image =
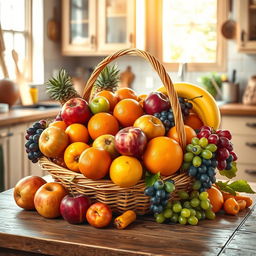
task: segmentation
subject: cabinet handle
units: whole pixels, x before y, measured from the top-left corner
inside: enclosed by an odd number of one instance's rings
[[[246,173],[250,175],[256,175],[256,170],[254,169],[246,169],[245,172]]]
[[[256,128],[256,123],[246,123],[246,126],[252,128]]]
[[[241,35],[240,39],[243,44],[245,40],[245,34],[246,34],[244,30],[241,31]]]
[[[129,41],[132,48],[133,46],[133,35],[134,34],[130,33],[129,37]]]
[[[92,46],[93,48],[95,45],[95,40],[96,42],[95,37],[94,35],[91,35],[90,39],[90,43]]]
[[[0,134],[0,138],[5,138],[13,136],[13,133],[11,132],[5,132]]]
[[[256,143],[254,142],[246,142],[246,146],[253,148],[256,148]]]

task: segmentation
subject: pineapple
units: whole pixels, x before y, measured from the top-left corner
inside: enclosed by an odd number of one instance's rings
[[[100,74],[95,83],[93,87],[91,95],[91,99],[93,99],[97,93],[101,91],[106,90],[114,92],[117,90],[119,80],[120,70],[118,70],[117,65],[112,65],[114,66],[106,66]]]
[[[63,105],[65,102],[72,98],[81,97],[74,88],[72,83],[71,78],[68,74],[65,69],[60,69],[60,70],[57,76],[50,79],[49,80],[46,84],[46,89],[47,93],[51,99],[58,101]]]

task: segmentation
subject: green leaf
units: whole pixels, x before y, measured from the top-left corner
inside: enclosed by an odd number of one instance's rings
[[[236,181],[235,181],[228,185],[230,188],[238,192],[242,192],[249,193],[253,194],[256,193],[256,192],[252,190],[252,189],[246,180],[238,180]]]
[[[234,163],[233,161],[231,165],[233,167],[229,170],[220,170],[219,172],[221,175],[226,177],[230,179],[234,178],[236,176],[237,168],[235,161]]]
[[[221,191],[224,191],[229,193],[233,195],[237,195],[236,194],[235,190],[234,190],[228,186],[228,181],[226,182],[219,181],[217,182],[216,183],[217,187],[218,186]]]
[[[146,188],[147,187],[152,186],[160,177],[160,172],[156,173],[158,174],[153,174],[147,171],[145,177]]]

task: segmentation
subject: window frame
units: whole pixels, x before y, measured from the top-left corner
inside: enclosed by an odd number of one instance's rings
[[[163,64],[168,71],[177,71],[178,69],[179,63],[169,63],[163,62],[162,51],[163,53],[162,44],[162,12],[163,0],[153,1],[155,0],[148,0],[146,8],[147,9],[146,26],[146,49],[157,57]],[[228,14],[228,0],[217,0],[217,55],[216,62],[212,63],[187,63],[187,71],[201,72],[202,71],[226,71],[227,67],[227,42],[221,34],[221,25],[227,20]],[[151,18],[155,16],[155,19]],[[156,40],[152,40],[153,37]],[[170,1],[176,1],[172,0]]]
[[[27,62],[26,64],[27,74],[26,78],[30,83],[32,80],[32,35],[32,0],[25,0],[25,30],[23,31],[14,30],[10,29],[3,29],[2,27],[2,34],[7,33],[19,34],[23,34],[25,38],[26,46],[26,58]]]

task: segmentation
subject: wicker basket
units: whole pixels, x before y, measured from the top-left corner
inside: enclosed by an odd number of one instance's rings
[[[93,200],[108,204],[114,212],[122,212],[128,210],[134,210],[138,214],[142,215],[149,212],[149,197],[144,196],[145,182],[142,178],[139,183],[132,187],[128,188],[122,188],[116,185],[110,180],[104,179],[95,181],[88,179],[83,175],[69,170],[55,164],[48,159],[44,157],[40,159],[39,163],[42,169],[49,172],[56,181],[60,182],[70,191],[87,195]],[[177,96],[170,78],[162,64],[151,55],[144,51],[136,49],[124,49],[126,50],[121,50],[107,57],[101,62],[97,66],[85,86],[83,98],[89,101],[92,87],[101,71],[112,61],[121,56],[128,55],[136,55],[144,58],[149,62],[158,74],[162,82],[165,86],[170,100],[174,115],[177,130],[183,149],[186,147],[186,140],[183,121],[180,107]],[[165,180],[170,178],[175,181],[176,191],[181,190],[190,190],[192,179],[185,173],[177,173],[168,177],[164,177]],[[173,194],[171,200],[177,198],[177,194]]]

